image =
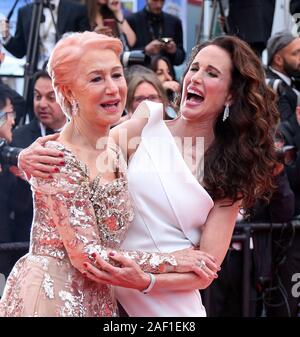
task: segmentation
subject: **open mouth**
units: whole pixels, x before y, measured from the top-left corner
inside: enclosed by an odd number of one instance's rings
[[[100,104],[102,108],[103,108],[108,111],[115,111],[118,107],[120,100],[113,100],[115,101],[111,101]]]
[[[195,103],[202,103],[204,101],[204,97],[202,93],[198,91],[192,90],[188,90],[187,97],[187,101]]]

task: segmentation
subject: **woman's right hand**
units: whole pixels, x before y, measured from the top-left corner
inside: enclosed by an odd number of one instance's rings
[[[32,176],[42,178],[50,178],[52,173],[59,172],[57,166],[61,166],[64,165],[64,159],[63,161],[64,154],[57,150],[44,147],[45,143],[51,140],[56,140],[59,136],[58,132],[55,134],[49,135],[44,137],[40,137],[33,143],[28,147],[22,150],[19,155],[18,160],[18,167],[26,173],[28,180]]]
[[[103,34],[109,36],[113,36],[113,32],[111,28],[107,26],[101,26],[99,25],[94,28],[94,32],[98,33],[99,34]]]
[[[173,81],[174,80],[170,81],[166,81],[162,83],[165,90],[169,90],[168,89],[176,93],[179,93],[180,89],[180,85],[177,81]]]
[[[192,248],[188,248],[177,251],[171,253],[175,258],[177,262],[177,266],[175,268],[175,272],[180,273],[193,272],[203,278],[204,277],[212,280],[213,279],[218,277],[217,272],[221,269],[216,263],[216,259],[211,255],[203,251]]]

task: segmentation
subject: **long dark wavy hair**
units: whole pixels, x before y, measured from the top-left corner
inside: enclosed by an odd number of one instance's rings
[[[194,47],[183,78],[200,50],[210,45],[218,46],[229,54],[232,64],[231,76],[232,80],[230,91],[234,100],[230,108],[230,114],[227,120],[223,123],[221,111],[214,125],[214,140],[205,153],[204,180],[204,185],[214,200],[228,199],[232,201],[242,200],[242,207],[247,213],[257,199],[268,200],[271,196],[274,188],[273,181],[273,172],[277,162],[274,144],[274,136],[279,116],[274,93],[266,84],[264,71],[260,60],[252,50],[249,45],[238,38],[233,36],[223,36]],[[180,104],[181,97],[177,97],[177,104]]]

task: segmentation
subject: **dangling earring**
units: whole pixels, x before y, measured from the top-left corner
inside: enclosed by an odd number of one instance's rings
[[[75,99],[72,99],[71,103],[72,115],[73,116],[77,115],[78,111],[78,105]]]
[[[223,114],[223,122],[229,117],[229,113],[230,113],[229,109],[229,105],[227,104],[226,104]]]

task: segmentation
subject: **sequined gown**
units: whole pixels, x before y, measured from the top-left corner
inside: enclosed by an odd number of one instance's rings
[[[116,169],[119,173],[116,179],[110,182],[104,181],[100,174],[90,183],[88,168],[84,164],[77,160],[73,153],[68,150],[60,143],[51,141],[46,144],[47,147],[59,149],[64,152],[66,165],[54,176],[53,180],[33,178],[30,180],[34,201],[34,215],[31,233],[30,249],[28,253],[17,262],[8,278],[0,304],[0,316],[94,316],[98,317],[117,316],[117,309],[113,287],[94,282],[82,276],[84,262],[90,262],[90,257],[93,252],[97,252],[107,260],[107,249],[119,249],[120,245],[133,218],[133,213],[127,188],[127,182],[124,169],[120,169],[121,155],[116,150]],[[125,255],[135,260],[145,271],[158,272],[162,264],[176,264],[173,258],[162,254],[135,252],[124,252]]]

